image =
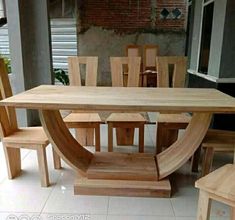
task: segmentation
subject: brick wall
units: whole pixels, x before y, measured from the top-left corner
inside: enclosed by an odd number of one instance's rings
[[[80,14],[81,28],[85,30],[91,26],[95,26],[102,27],[105,29],[112,29],[120,33],[148,32],[156,30],[179,31],[184,30],[186,19],[186,7],[185,0],[118,0],[88,0],[82,2],[80,9]],[[172,13],[173,9],[178,9],[182,14],[176,19],[173,18]],[[168,11],[169,14],[165,17],[160,14],[164,8]]]
[[[157,29],[170,30],[184,30],[185,28],[187,16],[187,9],[186,5],[185,0],[157,0],[157,4],[156,13],[157,14],[156,25]],[[165,18],[161,18],[161,13],[164,8],[169,12],[169,15]],[[181,14],[178,18],[174,18],[173,11],[176,10],[176,12],[178,8]]]

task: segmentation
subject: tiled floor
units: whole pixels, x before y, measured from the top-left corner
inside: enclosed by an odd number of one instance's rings
[[[33,220],[43,219],[56,220],[60,220],[64,219],[69,220],[195,220],[197,208],[198,190],[194,188],[194,183],[197,178],[197,174],[190,173],[189,168],[189,164],[184,165],[180,170],[171,177],[176,187],[172,198],[168,199],[151,198],[94,196],[73,196],[73,183],[75,175],[72,169],[63,162],[63,169],[59,171],[53,169],[51,147],[47,147],[48,166],[49,166],[51,186],[47,188],[41,188],[39,180],[37,164],[36,152],[24,150],[22,152],[22,165],[23,171],[21,176],[13,180],[8,180],[6,172],[5,161],[2,147],[0,147],[0,220],[8,219]],[[211,219],[216,220],[225,220],[229,219],[230,211],[229,207],[219,203],[213,202],[212,206]],[[153,152],[155,144],[155,126],[151,125],[146,127],[145,139],[146,151]],[[222,157],[219,155],[215,158],[217,167],[224,163],[232,163],[232,155],[226,155]],[[107,150],[107,128],[102,125],[102,135],[101,139],[103,152]],[[114,149],[121,151],[136,151],[138,147],[122,147]],[[135,142],[137,145],[137,136]]]

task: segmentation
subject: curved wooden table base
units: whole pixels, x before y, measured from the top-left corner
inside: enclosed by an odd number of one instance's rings
[[[162,179],[168,176],[179,168],[188,160],[192,157],[194,153],[200,145],[209,127],[211,119],[211,113],[194,113],[191,120],[184,133],[182,137],[181,137],[174,143],[168,148],[159,154],[158,154],[156,159],[158,167],[158,171],[159,179]]]
[[[69,130],[63,120],[59,111],[60,110],[39,110],[42,125],[47,135],[55,150],[62,159],[75,170],[84,175],[86,175],[86,172],[93,157],[93,154],[80,145],[77,141],[71,134]]]
[[[73,168],[89,178],[89,172],[91,168],[93,169],[95,165],[99,166],[100,160],[97,164],[97,158],[108,158],[109,162],[106,165],[110,166],[112,159],[111,159],[113,155],[113,159],[117,157],[117,153],[108,153],[108,157],[106,152],[102,153],[98,153],[92,154],[78,143],[70,133],[63,120],[58,110],[40,110],[40,115],[43,126],[47,134],[49,139],[59,156]],[[179,139],[167,149],[156,156],[157,165],[158,171],[158,179],[162,179],[168,176],[184,164],[194,153],[199,146],[207,131],[211,120],[211,114],[207,113],[195,113],[192,118],[183,136]],[[154,161],[154,156],[152,155],[148,155],[149,160]],[[141,154],[135,154],[135,158],[139,158]],[[105,166],[107,161],[104,161],[102,168]],[[127,156],[129,154],[123,154],[123,158]],[[108,171],[104,169],[104,173]],[[143,175],[143,173],[139,175]]]

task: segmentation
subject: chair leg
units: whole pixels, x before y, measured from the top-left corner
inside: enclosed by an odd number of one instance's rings
[[[82,128],[76,128],[75,131],[75,137],[77,141],[78,141],[80,145],[85,146],[87,145],[86,138],[86,129]]]
[[[199,161],[200,159],[201,150],[201,146],[199,146],[199,147],[194,154],[191,161],[191,171],[194,172],[198,172]]]
[[[113,125],[110,123],[108,123],[108,152],[113,152]]]
[[[144,74],[143,77],[143,87],[147,87],[147,74]]]
[[[41,146],[37,148],[37,152],[38,162],[39,170],[40,174],[41,184],[42,187],[46,187],[49,186],[49,181],[48,168],[47,164],[46,151],[44,146]]]
[[[114,123],[117,125],[116,130],[116,135],[117,145],[127,146],[134,145],[134,136],[135,128],[126,128],[121,126],[121,124]]]
[[[168,148],[170,146],[178,139],[178,129],[167,129],[165,130],[166,134],[167,137],[165,141],[165,145],[164,147]]]
[[[98,124],[95,128],[95,146],[96,152],[100,152],[100,124]]]
[[[202,176],[203,176],[207,175],[210,171],[212,166],[213,157],[214,151],[212,147],[207,147],[209,148],[205,148],[204,157],[203,156],[202,172]]]
[[[166,139],[166,133],[164,127],[165,126],[161,123],[158,123],[157,126],[156,142],[157,143],[156,146],[157,144],[156,149],[156,154],[158,154],[162,152],[164,146],[164,142]]]
[[[8,178],[11,179],[12,179],[19,175],[21,171],[21,162],[20,149],[18,148],[12,148],[4,146],[4,150],[6,161],[8,174]]]
[[[54,169],[61,169],[61,160],[59,156],[55,151],[52,146],[53,159],[54,167]]]
[[[158,123],[157,128],[157,143],[156,154],[162,152],[163,148],[166,148],[173,144],[177,139],[178,137],[178,129],[169,129],[162,123]]]
[[[235,207],[231,207],[231,220],[235,220]]]
[[[84,129],[86,130],[86,135],[85,133],[86,137],[86,146],[94,146],[95,145],[94,140],[94,128],[88,128]]]
[[[202,190],[200,190],[199,194],[198,209],[197,216],[197,220],[209,220],[210,215],[211,203],[211,199],[209,197],[208,193]]]
[[[234,150],[234,155],[233,162],[235,165],[235,147]]]
[[[140,153],[144,153],[144,124],[143,124],[139,126],[139,151]]]

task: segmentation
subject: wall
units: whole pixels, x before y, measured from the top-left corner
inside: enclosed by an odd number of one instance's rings
[[[81,1],[81,2],[78,12],[79,16],[78,39],[78,49],[79,55],[88,55],[99,56],[98,85],[111,85],[111,81],[109,59],[110,56],[125,56],[125,47],[129,44],[136,44],[140,45],[149,44],[158,44],[160,47],[160,55],[184,55],[185,51],[185,27],[187,14],[185,2],[184,0],[167,1],[159,0],[144,0],[132,1],[128,0],[116,1],[112,0],[100,1],[91,0],[87,1]],[[174,19],[172,11],[180,9],[181,14],[179,17]],[[165,8],[168,12],[168,15],[164,17],[161,13]]]

